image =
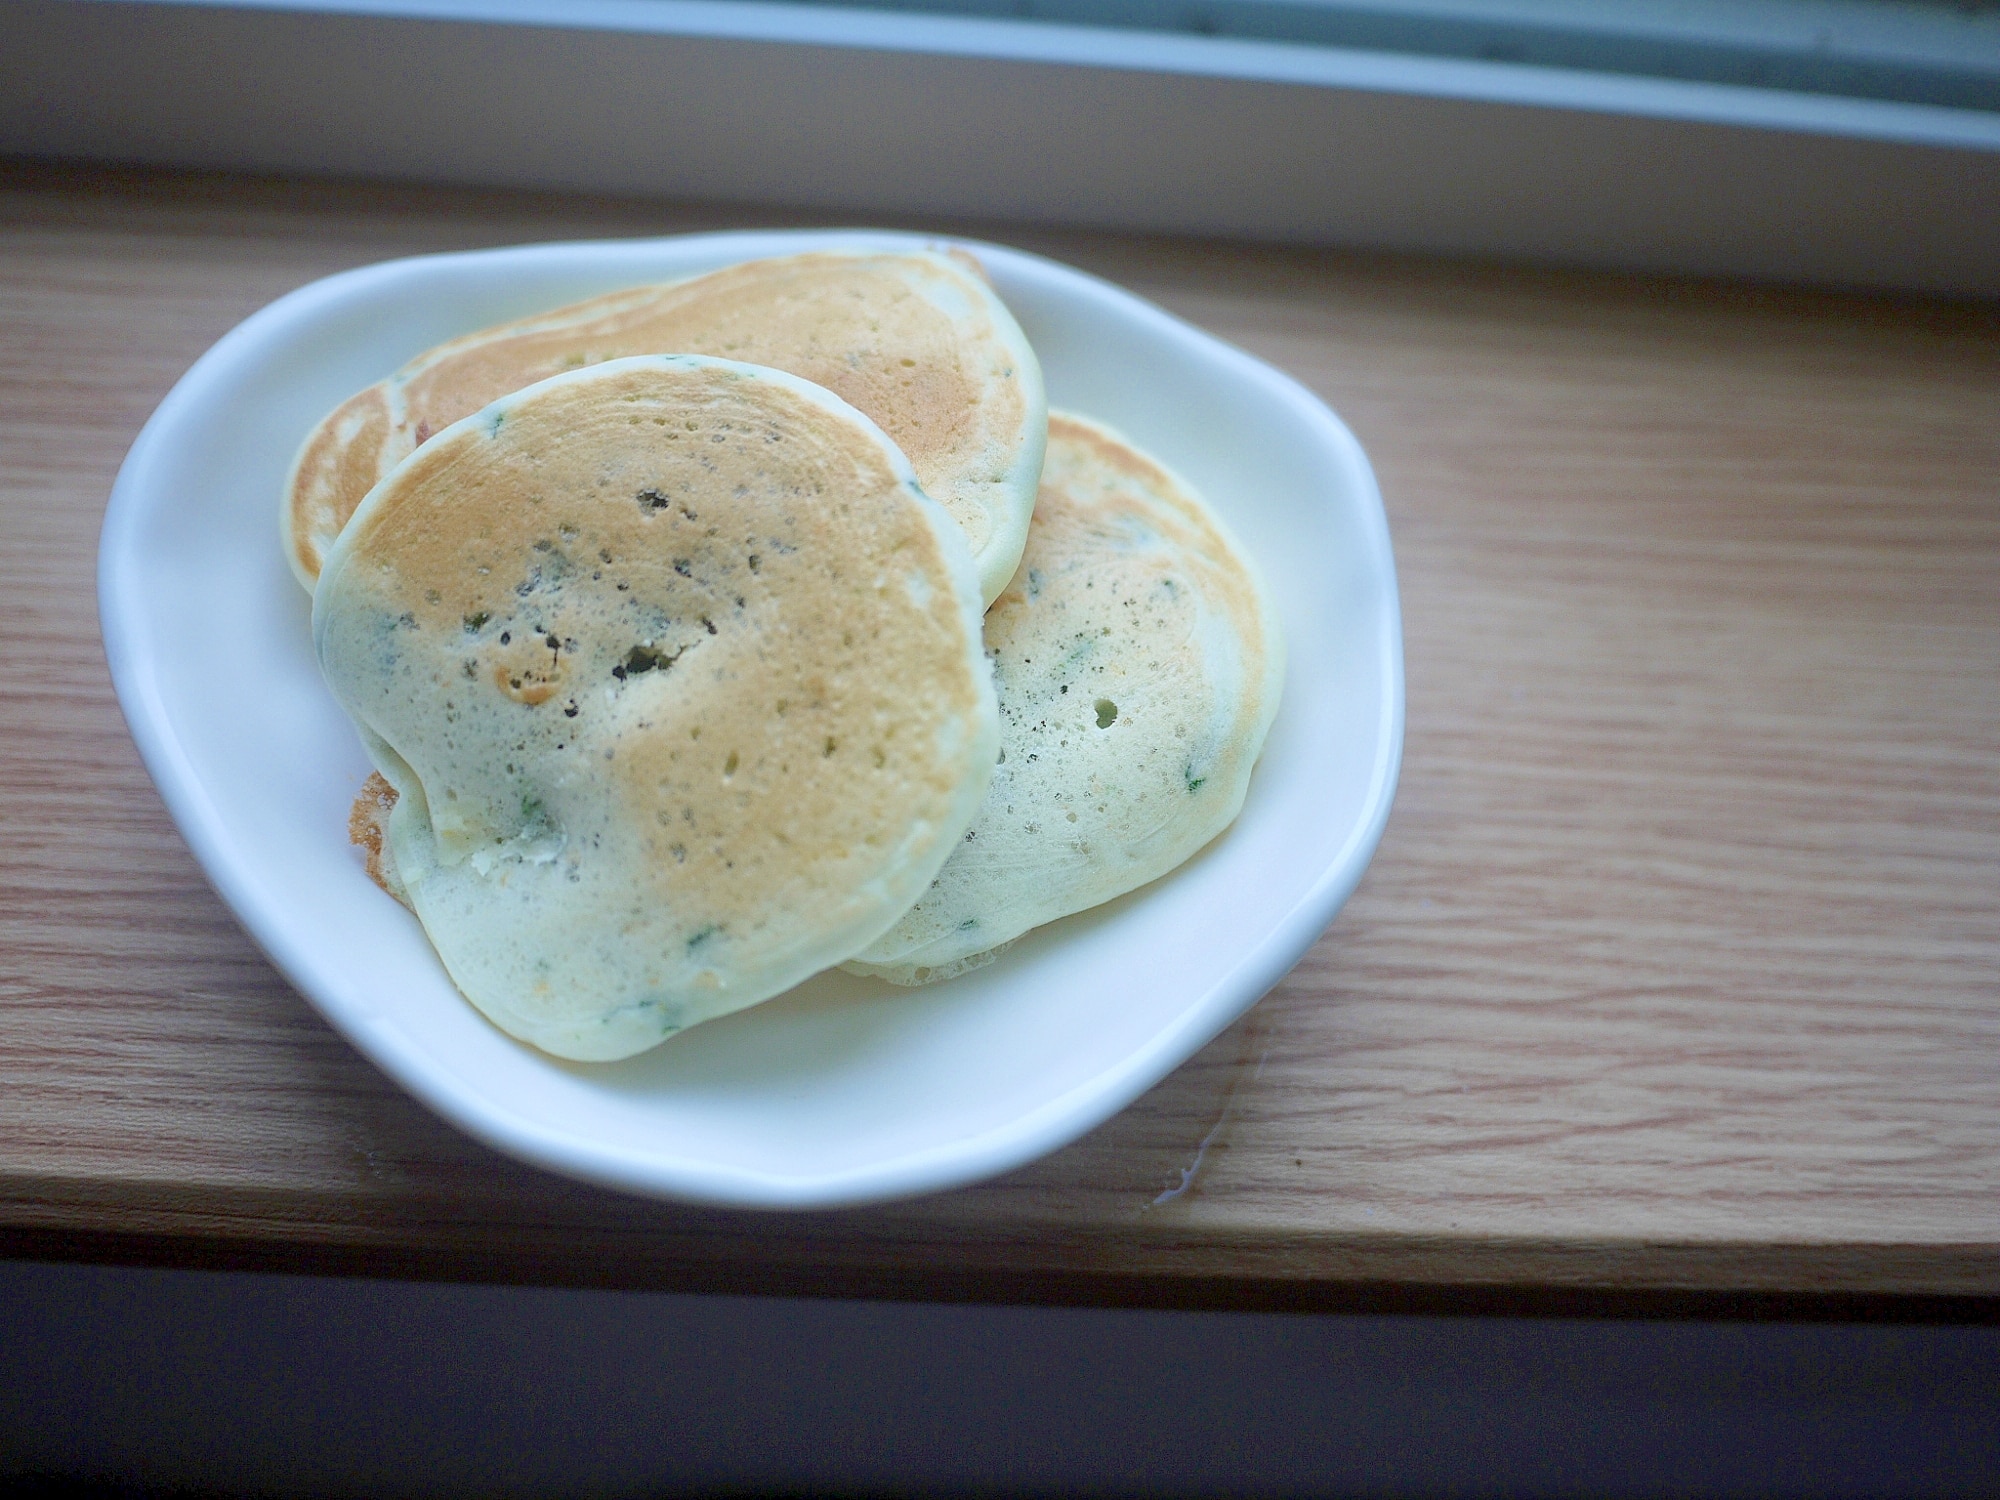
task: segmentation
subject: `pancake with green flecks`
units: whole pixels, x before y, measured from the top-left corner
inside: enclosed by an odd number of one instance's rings
[[[1173,870],[1222,832],[1238,814],[1281,693],[1285,656],[1277,620],[1251,562],[1215,514],[1177,477],[1105,426],[1053,412],[1039,498],[1022,563],[984,622],[1001,710],[1001,757],[980,812],[931,887],[889,931],[844,967],[909,985],[945,978],[991,960],[996,949],[1037,926],[1108,901]]]
[[[891,926],[929,884],[977,812],[999,748],[996,706],[981,643],[978,583],[962,532],[923,494],[897,445],[838,396],[779,371],[702,357],[648,356],[603,363],[508,395],[427,441],[371,491],[328,555],[314,594],[314,635],[323,672],[396,796],[376,795],[385,859],[459,989],[502,1030],[563,1058],[608,1059],[634,1054],[699,1021],[756,1003],[859,951]]]

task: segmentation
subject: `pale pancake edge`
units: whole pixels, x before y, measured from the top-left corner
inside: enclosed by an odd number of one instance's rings
[[[1173,870],[1216,837],[1236,818],[1281,695],[1285,653],[1278,622],[1251,561],[1218,518],[1182,481],[1110,430],[1085,419],[1053,412],[1041,492],[1021,568],[984,623],[1002,717],[1002,757],[978,816],[933,885],[889,932],[844,967],[904,984],[925,983],[973,968],[1027,930],[1112,899]]]
[[[965,530],[987,601],[999,593],[1019,560],[1041,464],[1046,414],[1040,367],[1020,327],[984,279],[961,263],[962,252],[825,250],[744,263],[680,281],[623,290],[465,336],[432,349],[336,408],[303,443],[286,483],[282,521],[288,562],[310,590],[323,558],[363,495],[423,441],[504,394],[558,373],[625,356],[653,353],[705,354],[778,368],[826,387],[874,419],[906,453],[926,490]]]
[[[701,1020],[766,999],[872,942],[921,894],[976,813],[998,750],[997,711],[980,641],[978,584],[961,534],[917,486],[904,456],[869,420],[823,389],[777,371],[698,357],[636,357],[557,377],[504,398],[428,442],[371,493],[335,546],[315,592],[315,639],[324,672],[398,797],[387,817],[389,863],[459,989],[501,1029],[562,1057],[625,1057]]]

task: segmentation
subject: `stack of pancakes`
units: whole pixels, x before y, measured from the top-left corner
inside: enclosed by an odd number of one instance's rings
[[[321,668],[377,764],[350,822],[376,880],[416,913],[459,989],[507,1033],[565,1059],[625,1058],[699,1021],[759,1002],[832,965],[916,985],[983,964],[1023,932],[1158,879],[1214,838],[1236,815],[1278,701],[1283,643],[1253,566],[1214,514],[1168,470],[1090,419],[1047,411],[1034,350],[969,255],[828,251],[747,263],[667,285],[635,288],[470,335],[430,351],[332,411],[301,447],[282,507],[287,558],[312,595]]]

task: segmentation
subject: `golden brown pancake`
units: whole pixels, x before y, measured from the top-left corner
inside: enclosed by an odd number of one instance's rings
[[[777,368],[824,386],[875,420],[906,453],[925,489],[964,528],[987,599],[997,595],[1019,560],[1040,468],[1046,411],[1039,366],[1018,325],[982,277],[948,253],[829,250],[745,263],[687,280],[625,290],[475,333],[434,348],[342,404],[304,441],[288,482],[282,516],[288,560],[309,589],[332,542],[367,492],[424,440],[503,395],[564,371],[634,354],[678,352],[712,355]]]
[[[777,371],[693,356],[624,359],[551,379],[504,398],[425,443],[372,492],[331,551],[315,592],[315,638],[324,673],[396,794],[384,852],[456,984],[500,1028],[564,1058],[629,1056],[696,1022],[760,1001],[857,952],[895,921],[929,882],[976,812],[998,750],[997,714],[979,633],[979,595],[962,534],[917,487],[905,457],[869,420],[823,389]]]
[[[943,978],[990,960],[995,950],[1032,928],[1102,903],[1168,873],[1214,839],[1237,816],[1281,693],[1285,657],[1278,623],[1247,557],[1219,520],[1184,482],[1110,430],[1081,418],[1053,412],[1040,496],[1020,570],[984,621],[1002,715],[1002,755],[979,815],[933,885],[892,929],[845,967],[907,985]]]

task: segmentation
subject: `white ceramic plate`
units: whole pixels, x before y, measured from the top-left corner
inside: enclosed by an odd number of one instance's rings
[[[1058,264],[999,247],[974,246],[1041,356],[1051,404],[1107,420],[1189,477],[1236,528],[1267,574],[1289,641],[1286,695],[1238,823],[1196,860],[1147,889],[1029,936],[989,968],[914,992],[832,974],[618,1065],[568,1065],[506,1038],[458,997],[415,921],[369,882],[345,834],[350,800],[371,766],[322,682],[310,650],[309,603],[280,556],[278,492],[299,441],[326,410],[428,346],[468,330],[606,290],[829,244],[934,244],[904,234],[807,232],[548,245],[396,261],[335,276],[288,294],[229,333],[180,380],[136,440],[114,487],[101,541],[100,604],[110,671],[134,737],[173,817],[215,886],[275,964],[362,1053],[443,1117],[497,1148],[547,1168],[636,1192],[733,1205],[795,1207],[858,1203],[969,1184],[1070,1142],[1135,1099],[1251,1006],[1314,942],[1356,884],[1379,838],[1394,791],[1404,722],[1400,621],[1387,524],[1368,463],[1346,427],[1292,379],[1116,288]]]

